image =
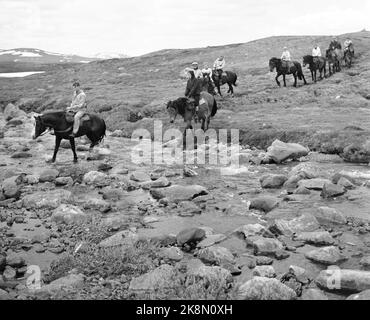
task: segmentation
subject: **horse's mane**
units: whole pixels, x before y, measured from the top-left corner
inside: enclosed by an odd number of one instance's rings
[[[176,108],[178,112],[180,115],[184,115],[186,111],[186,108],[188,103],[188,99],[185,97],[181,97],[171,103],[176,107]]]

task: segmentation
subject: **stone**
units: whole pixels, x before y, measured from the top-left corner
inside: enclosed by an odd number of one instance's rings
[[[317,285],[321,288],[325,290],[333,291],[337,291],[358,293],[370,289],[370,271],[366,271],[345,269],[334,268],[321,271],[315,281]]]
[[[17,199],[20,197],[21,191],[21,186],[20,184],[22,181],[19,176],[14,176],[4,180],[1,185],[1,188],[6,199],[14,198]]]
[[[370,300],[370,289],[363,291],[359,293],[353,294],[346,298],[348,299],[345,300]],[[1,301],[1,297],[0,299]]]
[[[304,147],[299,144],[293,143],[285,143],[279,140],[275,140],[269,148],[268,146],[266,157],[274,162],[278,164],[290,159],[294,160],[307,155],[309,151],[308,149]]]
[[[105,239],[99,243],[99,246],[102,247],[106,248],[119,246],[128,247],[133,246],[133,245],[139,238],[137,234],[138,233],[133,232],[130,230],[123,230]]]
[[[277,234],[290,236],[295,233],[304,232],[309,232],[317,230],[320,226],[317,220],[313,215],[309,214],[304,214],[296,218],[290,220],[280,219],[276,219],[274,223],[269,228],[272,232]]]
[[[102,213],[106,213],[111,210],[111,204],[106,201],[102,199],[94,198],[92,198],[83,203],[83,208],[86,210],[97,210],[101,212]]]
[[[104,200],[114,201],[118,201],[122,199],[125,195],[125,192],[120,188],[113,188],[109,186],[104,188],[103,188],[101,192]]]
[[[57,222],[55,223],[76,224],[81,223],[87,220],[87,216],[86,215],[79,207],[67,204],[62,204],[57,208],[55,209],[51,217],[51,220]]]
[[[269,188],[274,189],[279,188],[287,181],[287,177],[284,175],[270,174],[272,175],[267,175],[260,178],[260,181],[262,188]]]
[[[311,191],[308,189],[302,186],[298,187],[293,193],[295,194],[302,195],[306,195],[311,194]]]
[[[183,201],[178,204],[177,212],[178,211],[180,216],[192,216],[196,214],[201,214],[202,211],[197,205],[190,201]]]
[[[3,273],[3,277],[5,280],[6,281],[10,281],[15,279],[16,277],[16,270],[12,267],[10,266],[6,266],[6,267]]]
[[[253,276],[264,277],[270,278],[274,278],[276,277],[276,273],[273,267],[269,265],[265,265],[261,266],[256,266],[253,270],[252,272]]]
[[[259,256],[260,257],[256,257],[256,265],[258,266],[269,265],[273,264],[273,259],[269,257]]]
[[[184,167],[183,172],[183,176],[186,177],[191,177],[198,176],[198,173],[191,169],[187,167]]]
[[[310,251],[305,254],[305,257],[317,263],[319,263],[327,265],[334,265],[339,263],[342,262],[347,259],[339,250],[339,249],[334,246],[328,246]]]
[[[309,244],[320,245],[330,245],[334,244],[335,241],[329,233],[330,232],[324,231],[317,231],[315,232],[304,232],[297,234],[294,238],[294,240],[301,241],[302,241]]]
[[[161,248],[159,255],[163,258],[166,259],[174,261],[181,261],[184,257],[184,255],[180,249],[176,247],[171,247],[169,248]]]
[[[333,184],[331,182],[329,183],[325,183],[322,190],[321,195],[321,197],[325,198],[325,199],[337,197],[345,194],[347,190],[343,187],[342,186]]]
[[[366,268],[370,268],[370,256],[366,256],[362,258],[361,258],[360,262],[359,262],[362,267]]]
[[[256,255],[274,255],[276,251],[284,249],[283,248],[283,246],[281,242],[276,239],[270,238],[265,238],[258,236],[254,237],[252,237],[247,239],[247,244],[253,247],[255,256]]]
[[[11,158],[14,159],[23,159],[32,157],[32,154],[28,152],[27,152],[19,151],[21,152],[16,152],[11,155]]]
[[[199,228],[188,228],[190,229],[185,229],[179,232],[176,237],[178,245],[182,246],[185,244],[193,244],[195,245],[206,237],[206,234],[204,230]]]
[[[100,187],[108,186],[110,184],[110,180],[108,176],[104,173],[96,171],[91,171],[87,173],[86,173],[83,178],[83,182],[87,185],[90,185]]]
[[[184,186],[176,185],[172,185],[171,187],[151,189],[150,192],[153,197],[158,200],[167,197],[168,201],[177,203],[183,201],[187,201],[192,200],[198,196],[207,195],[208,193],[207,189],[202,186],[196,185],[188,185]]]
[[[26,177],[25,175],[24,181],[26,184],[30,184],[31,185],[39,183],[39,176],[37,175],[27,175]]]
[[[270,212],[271,211],[279,205],[279,201],[274,197],[270,196],[261,196],[261,197],[254,199],[251,200],[250,209],[254,209],[262,211],[266,213]]]
[[[273,234],[264,226],[260,224],[256,223],[257,224],[252,224],[244,225],[236,229],[233,233],[234,234],[243,238],[244,239],[254,236],[271,237],[273,237]]]
[[[0,289],[0,301],[8,300],[12,300],[11,296],[9,295],[7,291]]]
[[[32,244],[37,243],[42,243],[47,242],[50,238],[51,236],[51,232],[47,231],[46,232],[40,233],[38,233],[32,236],[31,241]]]
[[[39,181],[42,182],[54,182],[57,177],[58,177],[59,173],[59,171],[55,169],[46,169],[42,171],[39,176]]]
[[[185,286],[188,286],[192,284],[196,284],[202,283],[202,285],[207,287],[210,286],[214,287],[219,288],[227,289],[229,283],[233,282],[233,279],[230,271],[226,269],[219,266],[206,266],[202,264],[197,263],[193,263],[193,267],[188,265],[187,272],[187,276]]]
[[[171,183],[170,182],[166,177],[160,177],[156,180],[152,181],[147,181],[140,184],[140,187],[148,190],[152,188],[162,188],[170,186]]]
[[[150,175],[147,173],[143,171],[134,171],[130,176],[130,180],[132,180],[138,182],[142,182],[151,181]]]
[[[341,224],[343,225],[347,223],[347,218],[340,212],[333,208],[327,207],[319,207],[313,214],[319,222],[320,223],[324,224],[328,223],[337,224]]]
[[[234,264],[235,260],[233,255],[227,248],[216,246],[211,246],[213,247],[209,247],[199,250],[199,251],[197,255],[199,259],[205,263],[213,264],[217,265],[221,265],[224,263],[229,263]]]
[[[149,272],[141,276],[132,279],[129,286],[129,291],[135,291],[154,292],[157,290],[170,289],[174,288],[179,285],[180,280],[176,276],[174,268],[170,265],[164,264]]]
[[[59,177],[55,179],[55,185],[58,186],[72,186],[74,181],[73,180],[71,177]]]
[[[320,289],[309,288],[311,289],[304,290],[301,297],[301,300],[328,300],[328,298],[323,291],[319,290]]]
[[[276,279],[269,278],[263,277],[255,277],[240,286],[237,291],[237,296],[239,300],[293,300],[297,298],[296,294],[293,290],[282,283]]]
[[[331,181],[327,179],[317,178],[313,179],[308,179],[300,180],[298,183],[298,187],[303,187],[310,190],[321,190],[323,189],[325,184],[331,184]]]
[[[346,178],[344,177],[340,177],[339,181],[338,179],[337,185],[342,187],[348,190],[355,189],[355,185],[350,181]]]
[[[26,264],[25,260],[20,254],[14,253],[10,253],[12,254],[8,254],[6,258],[6,263],[7,265],[15,268],[19,268],[25,266]]]
[[[41,286],[41,288],[34,291],[37,294],[47,294],[51,295],[61,291],[64,290],[73,289],[77,289],[81,288],[84,284],[85,280],[85,276],[82,274],[70,274],[66,276],[65,276],[53,281],[45,286]]]
[[[56,209],[60,204],[65,203],[72,201],[72,194],[69,190],[58,189],[60,190],[45,191],[41,191],[26,195],[22,199],[22,205],[27,209]]]
[[[4,117],[6,121],[9,121],[14,118],[18,118],[21,117],[26,118],[26,114],[24,111],[20,110],[18,106],[16,106],[11,103],[10,103],[5,107],[4,112]]]
[[[223,241],[227,239],[227,237],[223,234],[216,234],[214,235],[207,235],[206,238],[197,244],[197,248],[206,248],[214,245]]]

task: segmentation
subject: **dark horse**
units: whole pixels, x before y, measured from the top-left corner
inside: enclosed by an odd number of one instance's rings
[[[303,66],[309,65],[309,68],[311,72],[312,78],[312,82],[313,80],[316,84],[317,78],[317,70],[319,70],[320,74],[320,79],[323,79],[323,71],[324,73],[324,77],[326,77],[326,59],[322,57],[317,57],[317,61],[315,61],[314,57],[311,55],[307,55],[303,57]]]
[[[344,50],[344,60],[347,67],[350,68],[352,66],[352,62],[354,57],[354,48],[352,43],[349,47]]]
[[[195,107],[192,101],[185,97],[181,97],[174,101],[169,101],[167,104],[167,110],[170,116],[170,121],[172,124],[175,120],[178,114],[182,116],[187,125],[185,129],[193,129],[192,125],[191,123],[195,115]],[[210,93],[203,91],[200,94],[200,99],[199,106],[198,117],[202,122],[201,127],[203,131],[207,131],[210,123],[210,118],[214,116],[217,112],[217,103],[214,97]]]
[[[233,86],[237,87],[236,80],[237,82],[237,77],[236,73],[229,71],[224,71],[220,77],[218,70],[213,70],[212,74],[212,78],[220,96],[222,96],[222,94],[220,88],[222,85],[227,84],[229,88],[230,89],[226,92],[229,93],[234,94]]]
[[[331,46],[330,48],[326,50],[326,57],[328,61],[329,67],[329,71],[330,75],[334,74],[334,73],[342,71],[341,70],[341,63],[344,57],[341,49],[335,48],[337,49],[333,49]]]
[[[270,72],[273,72],[276,67],[277,75],[275,79],[278,85],[280,86],[280,81],[279,83],[278,79],[282,74],[283,76],[284,85],[286,88],[286,75],[288,74],[292,74],[294,78],[294,87],[297,87],[297,78],[304,81],[304,84],[307,84],[303,73],[301,64],[297,61],[293,61],[293,66],[288,71],[282,64],[282,60],[274,57],[270,59],[269,64]]]
[[[202,91],[205,91],[212,95],[216,95],[217,94],[215,90],[215,86],[214,86],[210,77],[209,74],[203,74],[203,78],[201,79],[200,79],[202,83]]]
[[[57,153],[62,139],[68,139],[70,142],[74,158],[75,164],[78,160],[75,148],[75,141],[73,137],[71,137],[73,122],[68,121],[66,118],[66,112],[62,111],[58,111],[56,112],[49,112],[39,116],[34,117],[35,121],[35,126],[32,138],[35,139],[43,134],[47,133],[46,129],[54,129],[55,137],[55,144],[54,153],[51,162],[55,162]],[[105,136],[106,128],[104,120],[93,114],[83,116],[77,136],[78,137],[86,135],[89,139],[91,141],[90,150],[95,146],[100,143]]]

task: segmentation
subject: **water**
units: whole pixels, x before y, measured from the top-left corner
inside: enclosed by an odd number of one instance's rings
[[[45,71],[35,71],[31,72],[23,72],[5,73],[0,73],[0,78],[15,78],[26,77],[35,74],[45,73]]]

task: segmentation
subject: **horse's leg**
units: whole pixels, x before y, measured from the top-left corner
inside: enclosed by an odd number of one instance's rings
[[[206,132],[208,130],[210,122],[210,116],[208,116],[207,119],[206,128]]]
[[[312,82],[314,82],[314,73],[312,69],[311,70]]]
[[[315,68],[314,73],[314,81],[316,84],[317,80],[317,71]]]
[[[281,85],[278,79],[279,78],[281,74],[277,73],[277,75],[275,79],[277,84],[278,84],[279,88]]]
[[[233,93],[233,88],[231,84],[232,83],[228,83],[229,89],[230,92],[233,97],[234,91]]]
[[[217,87],[218,92],[221,97],[222,97],[221,89],[220,88],[220,84],[218,84]]]
[[[205,130],[205,120],[203,117],[202,119],[201,122],[202,120],[201,126],[201,128],[204,132]]]
[[[56,160],[56,156],[59,149],[62,138],[60,136],[56,135],[55,138],[55,144],[54,153],[51,161],[53,164]]]
[[[286,87],[286,74],[283,74],[283,77],[284,87]]]
[[[74,163],[77,163],[78,161],[78,159],[75,148],[75,142],[74,138],[71,137],[69,140],[70,140],[71,148],[73,153],[74,159]]]

